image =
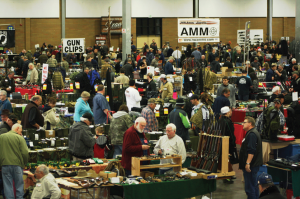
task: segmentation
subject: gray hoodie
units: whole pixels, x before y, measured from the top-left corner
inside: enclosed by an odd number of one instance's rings
[[[236,94],[235,88],[232,84],[228,84],[228,86],[224,86],[223,82],[218,88],[217,92],[217,96],[221,96],[222,92],[225,88],[228,88],[230,90],[230,94],[229,98],[228,98],[230,102],[230,106],[235,108],[236,107],[236,103],[235,92]]]

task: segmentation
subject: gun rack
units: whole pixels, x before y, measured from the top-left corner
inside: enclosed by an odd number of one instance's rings
[[[132,175],[136,176],[140,176],[140,174],[141,170],[145,169],[160,168],[169,167],[173,167],[173,170],[176,171],[180,172],[182,168],[182,157],[179,155],[172,155],[162,158],[154,158],[156,159],[154,160],[168,159],[173,159],[174,164],[157,164],[141,165],[141,162],[144,161],[150,161],[154,159],[148,158],[144,156],[145,157],[132,157],[132,164],[131,171]]]
[[[205,174],[203,175],[203,179],[224,179],[227,177],[233,176],[235,175],[235,171],[228,171],[229,169],[228,162],[229,164],[229,136],[221,136],[222,138],[222,152],[219,164],[221,164],[221,168],[217,173]]]

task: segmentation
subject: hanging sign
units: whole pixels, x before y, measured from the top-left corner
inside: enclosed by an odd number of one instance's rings
[[[179,18],[178,21],[178,41],[179,43],[200,42],[219,42],[220,28],[220,20],[217,18],[213,19],[209,18]]]
[[[63,46],[63,53],[84,53],[85,47],[85,38],[64,38],[63,40],[62,38]]]
[[[41,83],[43,84],[46,80],[48,76],[48,64],[43,64],[42,71],[42,78]]]

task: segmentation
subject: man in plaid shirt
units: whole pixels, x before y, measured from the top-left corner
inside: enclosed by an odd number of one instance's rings
[[[158,131],[158,122],[155,116],[154,110],[156,106],[154,97],[148,100],[148,106],[147,106],[142,110],[141,115],[146,121],[146,127],[144,129],[144,133],[146,133],[154,131]]]

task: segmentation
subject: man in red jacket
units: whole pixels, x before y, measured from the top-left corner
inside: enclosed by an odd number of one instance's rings
[[[149,150],[150,146],[148,145],[148,141],[145,136],[143,132],[146,125],[146,120],[142,117],[140,117],[135,120],[135,124],[128,129],[125,133],[123,139],[122,155],[122,159],[121,163],[123,167],[125,170],[126,176],[131,175],[131,161],[132,157],[141,157],[145,155],[149,155]]]

